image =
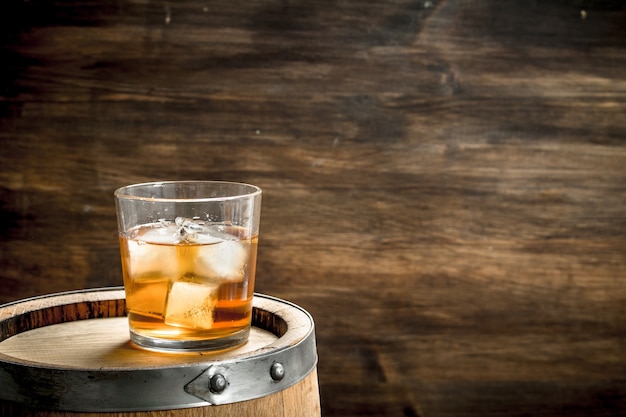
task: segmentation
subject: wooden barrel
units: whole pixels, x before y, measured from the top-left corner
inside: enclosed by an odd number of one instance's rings
[[[316,367],[317,361],[313,319],[304,309],[283,300],[255,293],[253,305],[252,329],[249,341],[243,346],[229,351],[214,353],[156,353],[134,347],[129,340],[123,289],[116,287],[55,294],[23,300],[0,306],[0,415],[5,416],[30,416],[65,417],[74,416],[139,417],[290,416],[312,417],[321,415]]]

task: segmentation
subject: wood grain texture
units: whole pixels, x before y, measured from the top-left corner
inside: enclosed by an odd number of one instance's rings
[[[316,320],[322,412],[326,416],[616,416],[626,414],[626,10],[621,0],[569,0],[311,1],[299,0],[211,1],[10,1],[1,19],[0,148],[0,276],[2,301],[63,290],[121,284],[112,190],[121,185],[157,179],[222,179],[251,182],[264,188],[256,290],[293,301],[310,311]]]

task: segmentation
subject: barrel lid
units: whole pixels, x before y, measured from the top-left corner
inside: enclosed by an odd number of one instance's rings
[[[39,409],[92,412],[161,410],[224,404],[264,397],[292,386],[308,375],[317,365],[313,318],[305,310],[284,300],[256,293],[253,300],[252,329],[248,343],[238,348],[216,353],[196,352],[180,354],[155,353],[134,347],[129,341],[123,287],[114,287],[53,294],[0,305],[0,399]]]

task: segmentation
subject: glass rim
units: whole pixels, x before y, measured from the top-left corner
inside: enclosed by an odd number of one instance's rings
[[[262,188],[248,183],[231,181],[211,180],[168,180],[166,181],[153,181],[131,184],[117,188],[114,192],[115,199],[135,200],[155,202],[213,202],[231,200],[254,197],[258,196],[262,194]],[[189,198],[183,197],[148,197],[136,195],[130,192],[134,189],[172,185],[177,185],[179,184],[185,184],[189,185],[193,184],[210,185],[223,185],[240,186],[248,188],[250,192],[242,192],[232,195],[228,195],[212,197],[193,197]]]

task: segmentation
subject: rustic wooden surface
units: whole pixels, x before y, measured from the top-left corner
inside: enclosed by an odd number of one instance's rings
[[[133,182],[164,179],[224,179],[251,182],[264,188],[257,291],[291,300],[309,310],[316,319],[323,416],[614,416],[626,414],[626,6],[621,0],[574,0],[306,1],[302,0],[206,1],[95,0],[90,2],[5,0],[0,18],[0,211],[0,302],[69,289],[121,285],[112,190]]]

